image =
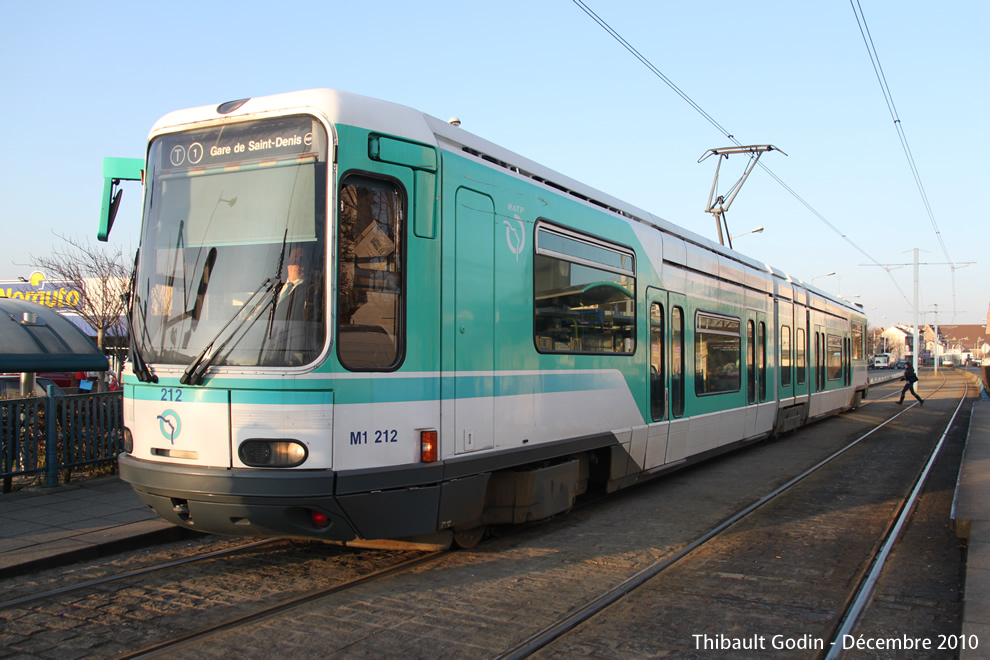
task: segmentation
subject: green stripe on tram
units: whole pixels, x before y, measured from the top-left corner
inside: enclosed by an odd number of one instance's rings
[[[430,375],[411,377],[330,379],[319,381],[294,381],[291,387],[273,388],[274,381],[257,380],[243,381],[230,379],[214,381],[211,388],[188,387],[163,379],[159,384],[151,385],[126,383],[130,398],[138,400],[172,402],[178,395],[182,401],[206,403],[225,402],[228,390],[237,390],[238,403],[311,405],[325,402],[325,393],[332,390],[336,404],[390,403],[440,400],[441,391],[459,399],[489,396],[529,396],[540,394],[603,390],[627,389],[626,379],[616,369],[597,372],[494,374],[451,376]]]

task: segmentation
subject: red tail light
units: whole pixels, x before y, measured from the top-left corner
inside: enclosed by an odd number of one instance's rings
[[[434,430],[421,431],[421,458],[422,462],[436,462],[438,459],[438,432]]]
[[[325,528],[329,526],[331,522],[329,516],[321,512],[311,509],[310,514],[311,521],[316,528]]]

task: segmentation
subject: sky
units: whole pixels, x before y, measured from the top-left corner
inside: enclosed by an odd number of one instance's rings
[[[5,34],[0,43],[0,118],[5,156],[0,165],[0,281],[30,276],[34,259],[64,245],[62,237],[96,241],[104,156],[143,157],[151,124],[168,111],[282,92],[326,86],[403,104],[443,119],[459,116],[462,128],[692,231],[717,240],[715,220],[705,212],[716,160],[697,161],[709,149],[732,145],[722,132],[631,54],[571,0],[501,0],[494,2],[387,1],[106,3],[100,6],[58,0],[46,3],[15,3],[5,8]],[[849,2],[602,0],[584,2],[738,142],[778,147],[760,159],[794,194],[757,167],[726,214],[732,236],[763,226],[763,233],[737,236],[736,250],[862,305],[874,327],[913,322],[914,250],[919,249],[919,317],[922,323],[984,323],[990,304],[990,257],[980,195],[987,183],[985,111],[990,104],[990,53],[971,29],[990,23],[990,3],[974,0],[938,4],[916,0],[859,0],[932,214],[927,212]],[[141,186],[129,183],[108,247],[133,255],[139,236]],[[723,161],[719,192],[726,191],[745,168],[744,156]]]

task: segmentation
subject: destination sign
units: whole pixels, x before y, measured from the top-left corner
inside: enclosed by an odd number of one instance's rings
[[[247,122],[165,136],[157,140],[151,156],[158,159],[157,167],[166,170],[224,166],[246,161],[325,153],[325,133],[321,125],[311,117],[296,116]]]

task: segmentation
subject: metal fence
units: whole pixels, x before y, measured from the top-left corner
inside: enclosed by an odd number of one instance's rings
[[[114,461],[122,449],[122,392],[117,392],[56,396],[50,388],[48,396],[0,401],[0,476],[3,480],[3,491],[9,492],[13,477],[43,475],[46,487],[58,485],[59,471]]]

